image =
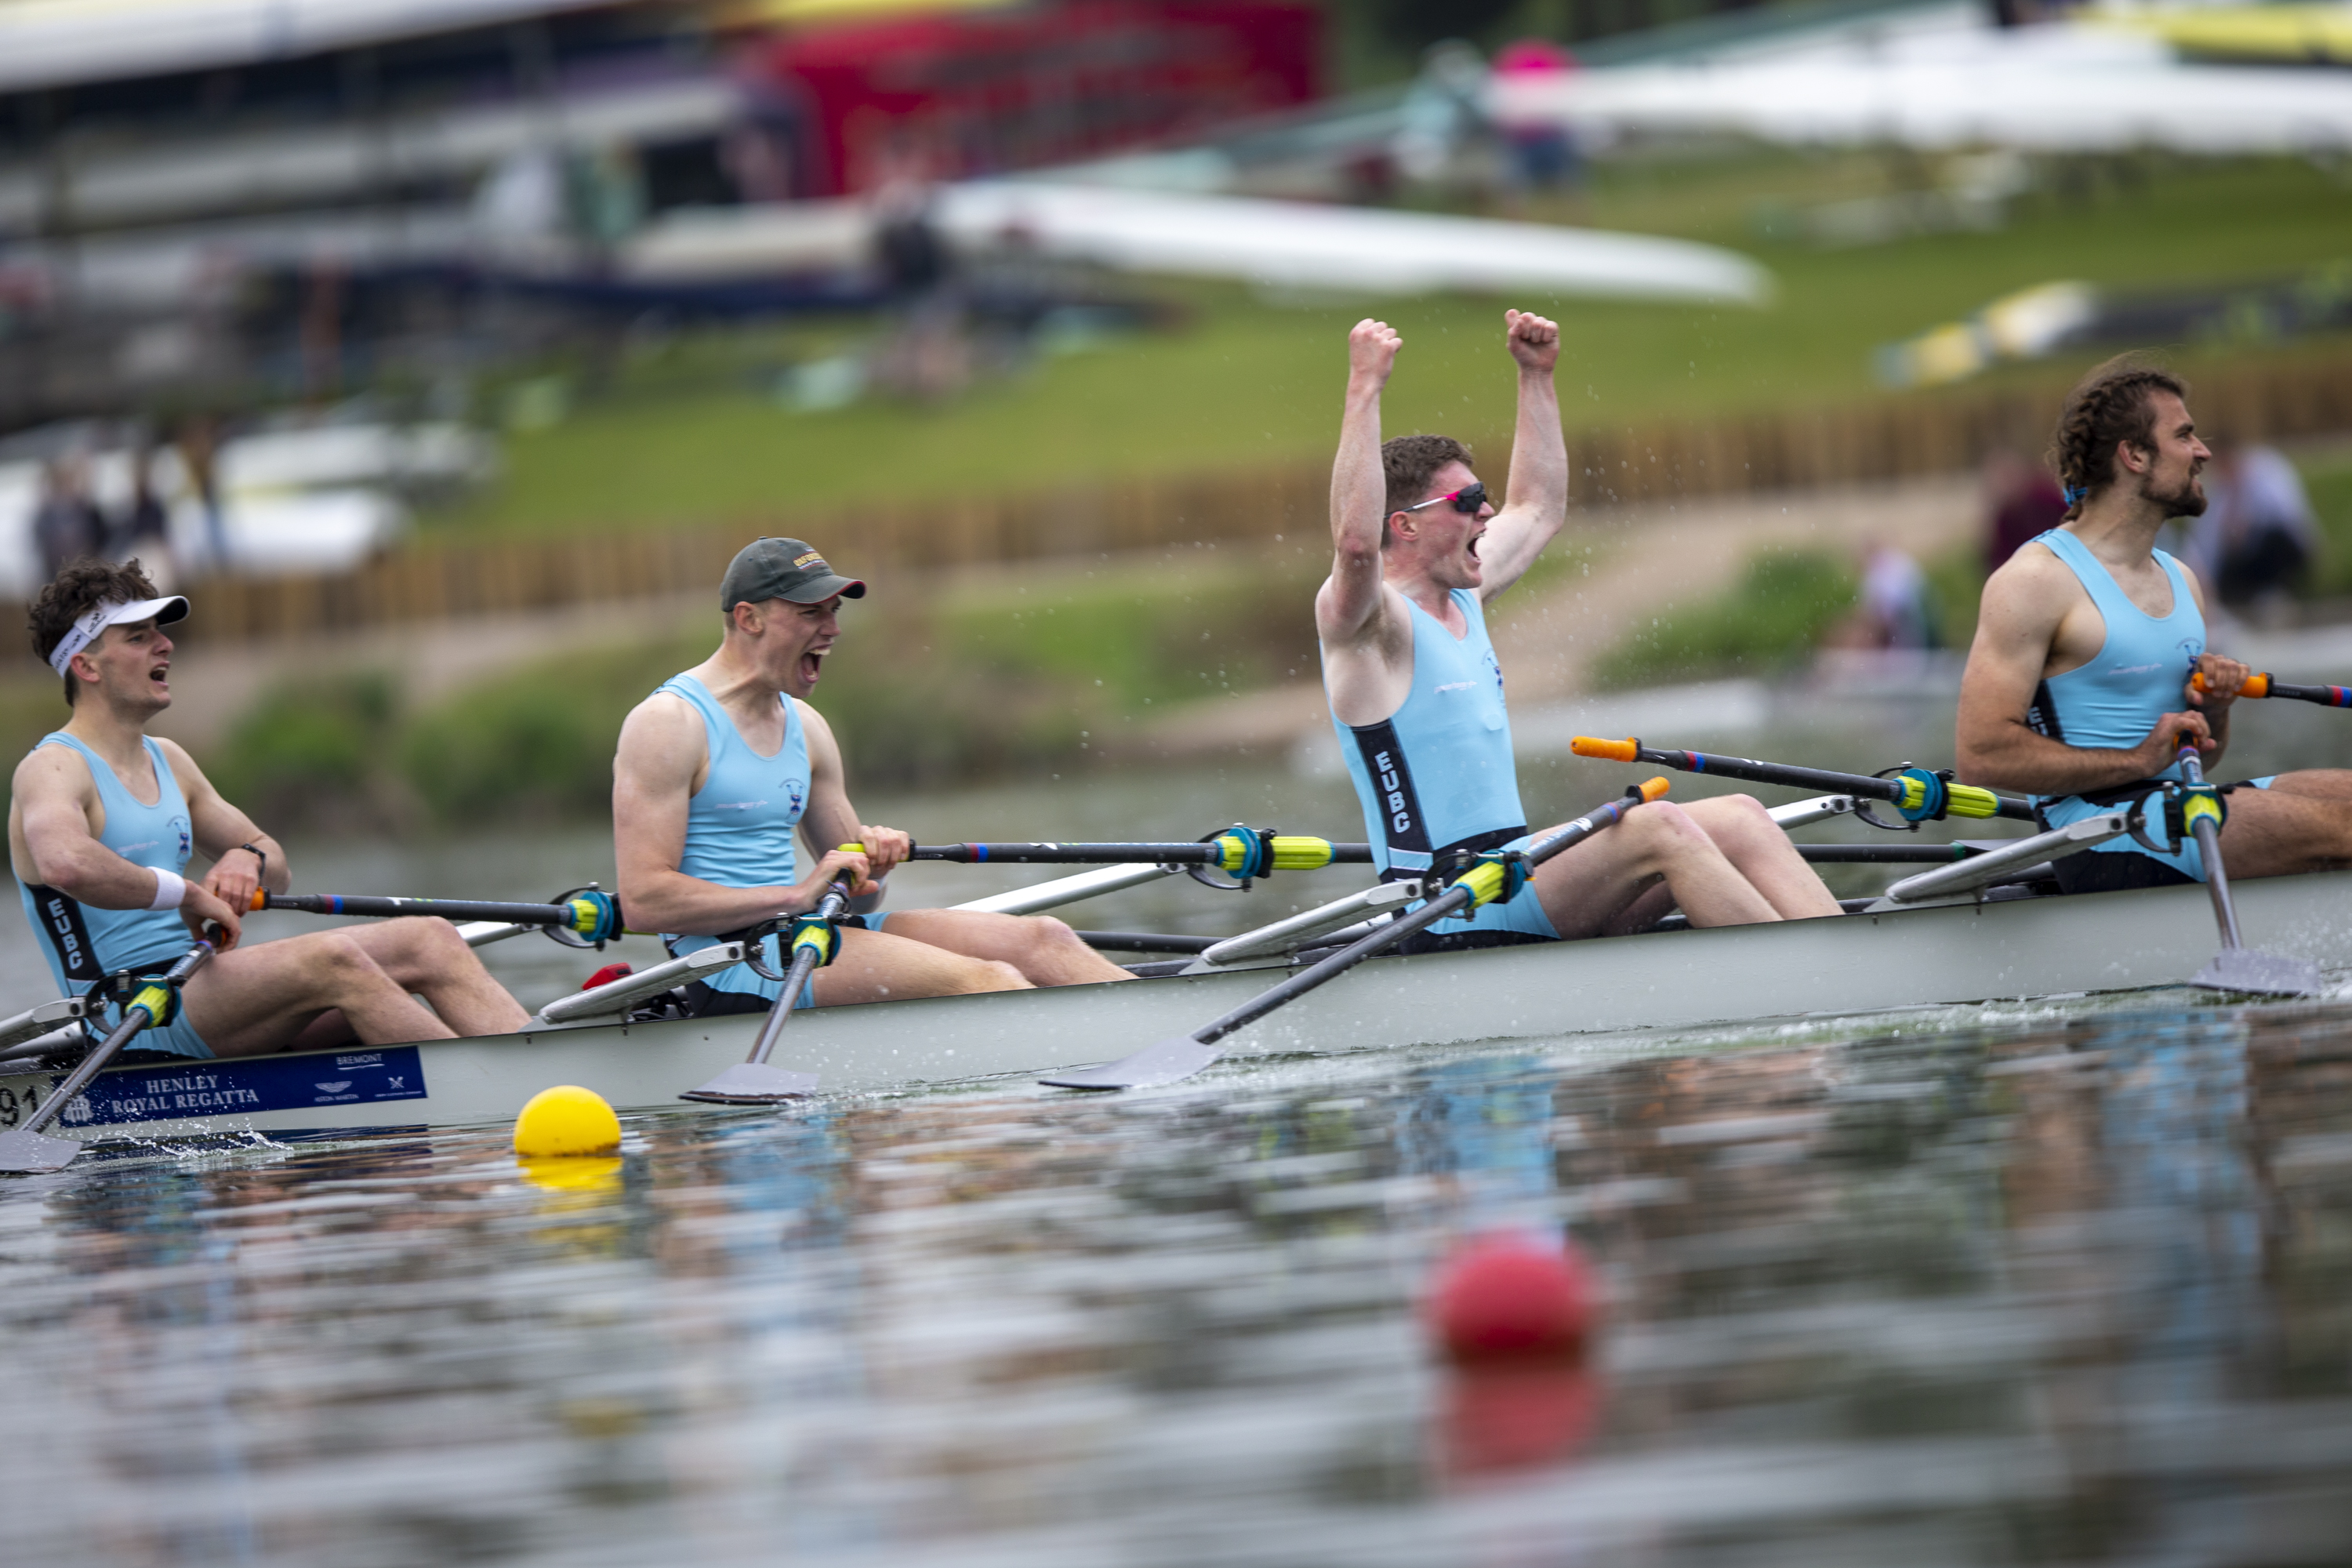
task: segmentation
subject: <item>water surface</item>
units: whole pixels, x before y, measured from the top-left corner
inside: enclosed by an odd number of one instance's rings
[[[104,1160],[0,1187],[8,1562],[104,1564],[1256,1564],[2338,1563],[2352,1520],[2352,1006],[2221,1008],[2158,993],[2120,1002],[1931,1011],[1843,1024],[1249,1065],[1149,1096],[1078,1099],[1003,1083],[902,1098],[833,1098],[785,1111],[633,1114],[625,1157],[604,1168],[526,1173],[496,1129]],[[1573,1242],[1599,1272],[1609,1310],[1585,1363],[1468,1375],[1431,1352],[1415,1307],[1451,1249],[1495,1230]]]

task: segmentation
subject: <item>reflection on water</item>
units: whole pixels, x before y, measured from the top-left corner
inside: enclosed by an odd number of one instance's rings
[[[1875,1032],[1653,1042],[1643,1051],[1449,1052],[1232,1069],[1176,1092],[1103,1100],[997,1085],[927,1097],[828,1101],[796,1112],[637,1115],[618,1175],[526,1180],[493,1132],[104,1163],[0,1188],[0,1330],[8,1339],[9,1560],[98,1563],[1557,1564],[2315,1563],[2341,1561],[2352,1518],[2352,1008],[2153,1010],[2140,1004],[1969,1029],[1891,1018]],[[1413,1312],[1433,1264],[1467,1237],[1501,1228],[1570,1233],[1602,1272],[1611,1306],[1591,1365],[1464,1377],[1431,1358]]]

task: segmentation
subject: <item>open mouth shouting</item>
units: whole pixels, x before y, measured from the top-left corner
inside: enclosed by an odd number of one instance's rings
[[[804,688],[813,689],[820,679],[822,663],[830,648],[811,648],[803,653],[798,662],[798,673],[801,683]]]

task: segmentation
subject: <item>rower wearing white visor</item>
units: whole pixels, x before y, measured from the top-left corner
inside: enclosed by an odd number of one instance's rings
[[[633,922],[662,931],[670,952],[683,956],[764,921],[814,910],[837,879],[868,900],[912,847],[906,831],[861,822],[847,795],[842,752],[826,721],[808,703],[839,634],[842,600],[864,597],[866,584],[836,574],[811,544],[773,537],[746,546],[721,581],[722,642],[708,660],[662,684],[625,721],[614,763],[614,816],[620,898]],[[794,1005],[803,1007],[1132,978],[1054,919],[942,910],[914,910],[849,917],[832,963],[817,970]],[[688,1006],[697,1016],[769,1011],[782,985],[740,964],[687,986]],[[781,937],[765,938],[764,967],[780,975],[786,967]],[[806,840],[814,862],[800,876],[794,833]]]
[[[45,737],[16,769],[8,822],[10,857],[26,913],[58,984],[69,994],[128,994],[136,978],[159,973],[189,948],[192,934],[209,934],[219,955],[186,984],[173,1016],[138,1037],[138,1051],[198,1058],[515,1031],[528,1017],[445,921],[411,918],[240,946],[241,919],[257,888],[282,893],[291,885],[284,849],[217,792],[183,748],[145,730],[170,705],[171,626],[190,614],[185,597],[160,596],[135,560],[121,566],[87,559],[66,566],[33,603],[29,626],[34,649],[62,679],[68,722]],[[200,881],[184,876],[193,853],[212,862]]]
[[[1506,346],[1517,370],[1517,416],[1507,505],[1492,505],[1463,445],[1442,435],[1381,440],[1381,399],[1402,342],[1387,323],[1368,320],[1352,329],[1342,431],[1330,494],[1334,564],[1315,602],[1324,682],[1345,762],[1362,805],[1375,859],[1391,880],[1450,869],[1456,857],[1532,843],[1518,791],[1499,661],[1486,635],[1483,608],[1523,574],[1565,521],[1569,474],[1553,375],[1559,351],[1559,327],[1538,315],[1506,311]],[[1679,805],[1657,801],[1538,867],[1520,891],[1407,940],[1404,952],[1537,942],[1642,929],[1678,906],[1696,926],[1727,925],[1839,913],[1839,904],[1756,799],[1731,795]]]
[[[2203,587],[2193,572],[2153,542],[2168,520],[2201,515],[2207,506],[2200,474],[2210,453],[2199,438],[2181,380],[2139,356],[2123,355],[2095,369],[2067,397],[2051,453],[2070,505],[2063,524],[2022,546],[1987,582],[1959,698],[1956,745],[1960,778],[1974,784],[2031,792],[2044,824],[2064,826],[2180,781],[2179,744],[2193,739],[2205,769],[2218,763],[2230,742],[2231,710],[2252,670],[2207,648]],[[2310,770],[2250,779],[2221,786],[2228,804],[2219,842],[2231,880],[2352,866],[2352,771]],[[2137,838],[2118,837],[2054,863],[2059,884],[2069,892],[2103,891],[2205,880],[2200,846],[2152,810]]]

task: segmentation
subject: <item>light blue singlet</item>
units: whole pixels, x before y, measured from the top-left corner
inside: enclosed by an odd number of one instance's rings
[[[1467,623],[1461,638],[1416,604],[1411,606],[1414,664],[1410,693],[1393,716],[1373,725],[1349,726],[1332,714],[1347,768],[1364,812],[1373,858],[1386,881],[1419,876],[1450,850],[1523,847],[1529,840],[1517,785],[1502,676],[1475,594],[1457,588],[1451,595]],[[1467,918],[1439,921],[1430,934],[1443,936],[1474,931],[1554,940],[1558,936],[1530,884],[1510,901],[1483,907]]]
[[[2027,721],[2038,733],[2082,748],[2129,750],[2144,742],[2162,715],[2184,708],[2186,684],[2195,660],[2206,648],[2206,624],[2179,562],[2160,549],[2153,552],[2170,582],[2174,605],[2168,616],[2152,616],[2131,601],[2082,540],[2059,528],[2036,538],[2074,573],[2104,620],[2106,634],[2101,650],[2089,663],[2040,682]],[[2153,858],[2200,881],[2205,879],[2200,851],[2193,839],[2172,844],[2158,821],[2147,826],[2148,836],[2168,849]],[[2055,828],[2114,808],[2069,795],[2032,797],[2044,822]],[[2124,837],[2095,847],[2094,853],[2148,853],[2133,839]],[[2177,763],[2154,776],[2179,780]],[[2268,788],[2272,779],[2250,780],[2254,787]]]
[[[680,673],[656,689],[683,699],[696,709],[705,729],[709,764],[707,781],[690,800],[685,845],[677,868],[686,875],[723,887],[746,888],[785,885],[795,881],[794,833],[806,807],[811,777],[804,731],[792,699],[780,695],[786,721],[783,746],[772,757],[754,752],[710,692],[693,676]],[[772,1004],[781,987],[740,964],[709,976],[705,983],[715,991],[756,996]],[[663,934],[668,952],[681,956],[715,944],[715,936]],[[764,963],[780,973],[784,968],[777,936],[766,939]],[[814,1006],[813,982],[795,1005]]]
[[[192,938],[176,910],[106,910],[80,902],[52,888],[19,883],[22,906],[63,993],[80,995],[106,975],[119,971],[162,972],[190,949]],[[132,864],[182,874],[192,852],[192,821],[183,794],[156,741],[142,737],[159,784],[158,801],[151,805],[136,800],[108,763],[79,739],[59,731],[45,736],[38,745],[65,745],[81,755],[96,785],[105,818],[99,841]],[[134,1047],[207,1059],[214,1055],[181,1012],[164,1027],[149,1027],[135,1038]]]

